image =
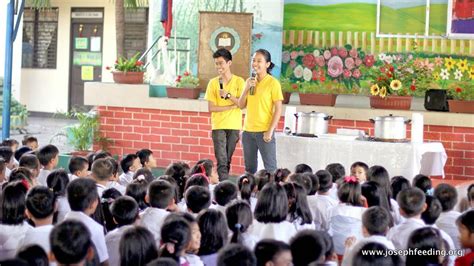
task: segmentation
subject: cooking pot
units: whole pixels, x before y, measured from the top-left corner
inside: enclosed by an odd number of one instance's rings
[[[403,140],[406,139],[406,125],[412,121],[401,116],[394,116],[391,114],[388,116],[380,116],[373,119],[369,119],[370,122],[374,123],[374,138],[378,139]]]
[[[296,125],[296,134],[310,134],[314,135],[325,134],[328,132],[328,121],[333,117],[326,115],[328,114],[313,111],[311,112],[298,112],[294,114],[297,120]]]

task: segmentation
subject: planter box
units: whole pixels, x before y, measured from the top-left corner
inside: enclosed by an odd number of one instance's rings
[[[450,112],[461,113],[474,113],[474,101],[468,101],[452,100],[448,100],[449,110]]]
[[[171,87],[167,87],[166,90],[168,98],[179,98],[194,99],[198,99],[201,91],[201,88],[181,88]]]
[[[371,108],[380,109],[385,109],[406,110],[410,110],[411,106],[412,98],[412,96],[396,96],[390,95],[383,98],[382,98],[378,96],[370,96],[370,106]]]
[[[288,104],[291,96],[291,92],[283,92],[283,96],[284,98],[282,103],[284,104]]]
[[[128,72],[114,71],[113,73],[112,71],[113,77],[113,79],[115,83],[129,84],[142,84],[143,82],[144,72]]]
[[[329,106],[334,106],[336,102],[337,94],[323,94],[303,93],[299,93],[300,100],[300,104],[303,105],[310,105]]]

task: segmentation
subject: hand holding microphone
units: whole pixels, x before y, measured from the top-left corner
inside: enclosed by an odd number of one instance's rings
[[[221,77],[219,79],[220,93],[221,91],[220,95],[221,99],[223,99],[226,97],[222,96],[223,86],[223,81]]]
[[[255,93],[255,86],[253,85],[251,85],[249,90],[249,94],[252,95],[256,94]],[[256,80],[256,72],[254,71],[252,71],[251,78],[255,83]]]

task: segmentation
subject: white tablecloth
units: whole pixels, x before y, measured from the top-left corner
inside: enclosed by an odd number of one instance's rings
[[[293,171],[296,165],[300,163],[305,163],[311,166],[315,171],[325,168],[329,163],[340,163],[346,168],[346,174],[350,174],[350,168],[351,164],[357,161],[362,161],[371,166],[376,165],[380,165],[386,168],[391,177],[399,175],[403,176],[411,181],[414,176],[420,173],[430,176],[439,175],[444,176],[444,168],[447,158],[446,152],[442,144],[437,142],[413,144],[415,143],[395,143],[368,141],[352,140],[345,138],[312,138],[288,136],[281,133],[276,135],[277,162],[279,167],[283,168],[287,168]]]

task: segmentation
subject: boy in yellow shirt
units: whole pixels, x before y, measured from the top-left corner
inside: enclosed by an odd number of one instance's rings
[[[228,50],[220,48],[213,55],[216,69],[219,75],[209,81],[206,92],[205,98],[208,102],[208,108],[211,113],[212,133],[215,155],[217,162],[217,170],[220,181],[228,179],[232,155],[239,140],[239,136],[242,125],[242,112],[238,105],[238,101],[245,86],[245,82],[242,78],[232,74],[230,68],[232,61],[232,55]]]

